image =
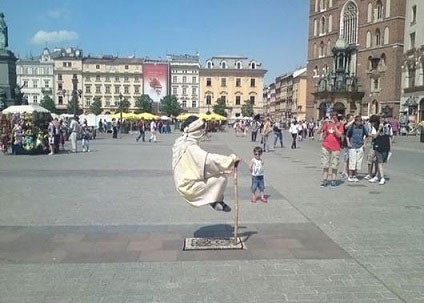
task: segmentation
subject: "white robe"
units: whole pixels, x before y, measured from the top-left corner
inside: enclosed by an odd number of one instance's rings
[[[205,205],[214,202],[223,201],[223,196],[227,183],[227,175],[231,173],[234,166],[236,155],[225,156],[217,154],[209,153],[200,148],[198,142],[202,135],[202,130],[198,119],[190,125],[183,136],[177,139],[173,147],[173,170],[175,183],[177,192],[190,204],[197,207]]]

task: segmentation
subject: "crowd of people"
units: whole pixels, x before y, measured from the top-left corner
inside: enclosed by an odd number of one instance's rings
[[[334,188],[341,182],[337,181],[340,164],[342,168],[341,176],[349,182],[359,182],[362,165],[365,158],[367,165],[366,175],[362,179],[367,180],[371,183],[378,183],[383,186],[386,182],[384,174],[384,165],[391,157],[391,146],[399,130],[399,122],[395,119],[386,119],[382,116],[374,115],[365,119],[359,116],[350,115],[345,116],[335,113],[320,120],[300,121],[293,119],[285,123],[278,121],[273,121],[268,117],[261,121],[259,117],[250,121],[236,121],[233,126],[236,136],[246,136],[249,128],[251,132],[251,141],[256,143],[259,133],[261,143],[260,154],[271,151],[270,142],[272,136],[274,149],[278,146],[284,147],[283,134],[283,129],[287,129],[291,136],[291,149],[298,148],[297,142],[301,141],[307,138],[314,140],[316,135],[321,142],[321,152],[322,180],[320,186]],[[255,155],[260,151],[256,150]]]

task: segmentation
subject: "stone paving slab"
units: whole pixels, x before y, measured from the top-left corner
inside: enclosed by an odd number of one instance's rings
[[[300,224],[279,224],[241,225],[239,236],[243,238],[247,249],[238,251],[183,251],[184,239],[188,237],[203,238],[215,238],[232,237],[233,227],[229,225],[197,226],[189,225],[146,226],[96,226],[86,227],[82,226],[42,227],[0,227],[0,264],[63,263],[114,263],[137,262],[160,262],[214,260],[218,261],[229,260],[293,259],[345,259],[351,257],[334,243],[324,233],[311,224],[304,223]]]
[[[67,264],[43,265],[39,264],[21,265],[1,265],[0,280],[0,291],[4,302],[25,302],[31,298],[40,298],[31,302],[53,302],[57,297],[65,298],[65,302],[309,302],[403,302],[373,278],[369,273],[352,260],[264,260],[253,262],[248,261],[214,262],[187,262],[153,263]],[[12,282],[19,282],[20,295],[15,292],[17,285]]]

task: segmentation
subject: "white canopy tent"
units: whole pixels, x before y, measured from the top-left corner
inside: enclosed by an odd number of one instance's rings
[[[31,113],[35,112],[44,113],[51,113],[48,110],[38,105],[12,105],[14,106],[10,106],[2,111],[3,114],[20,113]]]

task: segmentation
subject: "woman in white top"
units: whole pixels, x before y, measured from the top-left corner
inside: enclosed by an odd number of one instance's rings
[[[291,148],[294,149],[296,149],[296,142],[298,134],[298,128],[297,121],[293,121],[289,129],[290,134],[291,133],[293,141],[292,142]]]

